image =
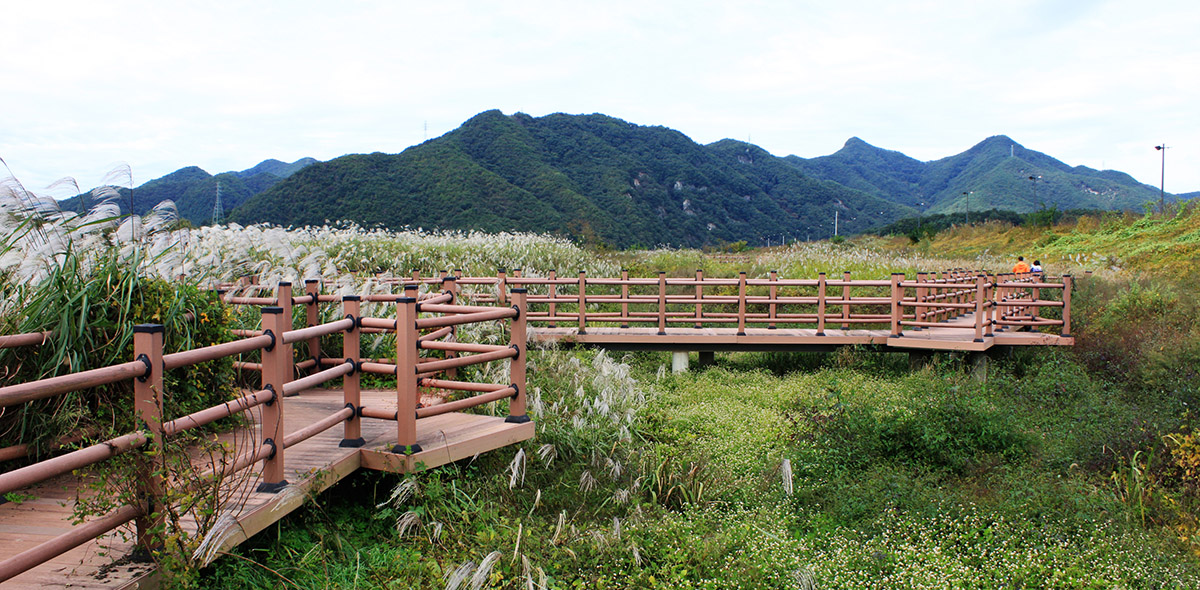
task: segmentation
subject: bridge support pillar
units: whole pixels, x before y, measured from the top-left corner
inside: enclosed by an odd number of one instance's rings
[[[688,371],[689,357],[689,353],[686,351],[672,351],[672,373],[682,373]]]
[[[934,353],[930,350],[917,349],[919,350],[910,350],[908,353],[910,370],[919,370],[929,366],[932,362]]]
[[[978,381],[984,381],[986,378],[992,355],[984,351],[969,352],[968,359],[971,369],[972,378]]]
[[[703,367],[713,365],[715,362],[715,352],[711,351],[700,351],[698,354],[698,367]]]

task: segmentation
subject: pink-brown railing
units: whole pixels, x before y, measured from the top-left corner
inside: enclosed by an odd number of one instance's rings
[[[733,326],[742,334],[749,327],[815,329],[816,335],[825,335],[827,329],[875,328],[888,330],[893,337],[934,327],[973,330],[976,341],[992,335],[998,330],[1058,328],[1058,335],[1070,337],[1070,301],[1073,285],[1071,275],[1055,279],[1039,274],[992,273],[962,269],[916,273],[915,279],[899,273],[887,279],[853,279],[848,271],[834,279],[821,272],[816,279],[784,279],[774,271],[764,278],[748,278],[744,272],[735,277],[707,277],[701,269],[692,277],[668,277],[661,271],[656,278],[631,278],[626,270],[617,278],[595,278],[583,273],[561,278],[553,269],[543,277],[523,277],[521,269],[500,269],[494,277],[464,277],[461,271],[440,271],[436,277],[423,277],[416,270],[408,277],[377,278],[380,282],[398,285],[436,285],[450,278],[460,287],[483,287],[483,291],[468,295],[476,303],[506,303],[506,291],[515,285],[539,291],[528,295],[529,321],[550,328],[574,328],[577,334],[586,334],[589,326],[651,326],[664,336],[668,328],[690,326],[695,328]],[[972,313],[974,322],[953,321]],[[1049,316],[1042,312],[1047,308],[1059,310]]]
[[[1073,282],[1069,275],[1054,280],[1039,274],[996,274],[960,269],[917,273],[915,279],[898,273],[886,280],[852,279],[849,271],[834,279],[821,272],[816,279],[784,279],[774,272],[763,278],[748,278],[746,273],[724,278],[706,277],[701,269],[692,277],[669,277],[660,272],[657,278],[631,278],[626,270],[617,278],[590,278],[583,272],[565,278],[550,270],[545,277],[523,277],[519,268],[509,272],[501,269],[495,277],[465,277],[455,273],[458,284],[483,286],[487,290],[473,300],[504,303],[506,288],[516,285],[539,290],[528,296],[530,322],[552,328],[573,327],[578,334],[586,334],[589,326],[619,327],[648,326],[665,335],[668,328],[736,326],[738,334],[749,328],[814,328],[817,335],[825,335],[827,329],[886,328],[893,336],[902,336],[905,331],[944,327],[973,330],[976,341],[994,334],[995,330],[1058,327],[1059,336],[1070,336],[1070,300]],[[393,280],[398,284],[430,284],[442,279],[415,275]],[[1041,310],[1058,309],[1057,317],[1048,317]],[[972,313],[974,322],[952,321]]]
[[[167,438],[261,406],[261,440],[235,457],[225,473],[235,472],[262,462],[259,492],[276,492],[286,486],[286,450],[341,423],[344,429],[340,447],[363,446],[361,418],[383,418],[397,423],[397,453],[417,453],[416,424],[418,419],[509,398],[509,422],[527,422],[525,395],[525,290],[513,289],[509,307],[457,306],[454,279],[444,281],[445,290],[418,303],[414,286],[402,296],[371,296],[395,302],[395,318],[362,318],[360,297],[320,295],[318,281],[306,281],[306,295],[292,298],[290,283],[279,283],[273,297],[229,297],[230,302],[262,306],[260,330],[243,332],[240,340],[164,355],[162,325],[139,325],[134,328],[134,361],[0,388],[0,408],[126,380],[133,381],[134,412],[141,429],[90,446],[0,474],[0,494],[12,492],[147,446],[154,456],[160,456]],[[261,353],[261,362],[250,367],[261,371],[261,388],[238,398],[173,420],[163,417],[163,372],[253,351]],[[144,498],[73,528],[70,532],[0,562],[0,583],[97,537],[135,520],[139,547],[156,547],[162,521],[149,510],[168,484],[144,465],[139,476]],[[314,423],[288,433],[284,429],[285,397],[341,378],[345,406]],[[363,372],[394,374],[397,378],[397,412],[383,412],[362,406],[360,376]],[[508,347],[455,342],[455,327],[466,323],[509,320],[512,340]],[[510,358],[510,383],[482,384],[445,379],[459,367]],[[396,360],[390,363],[360,358],[360,334],[369,330],[396,333]],[[418,407],[419,386],[471,393],[471,397],[426,408]],[[320,338],[342,332],[342,359],[322,358]],[[343,318],[318,324],[317,303],[340,302]],[[44,334],[11,336],[0,341],[4,346],[35,345],[49,336]],[[292,306],[305,304],[307,327],[292,330]],[[291,346],[307,342],[310,359],[295,364]],[[420,350],[439,351],[444,358],[421,358]],[[314,371],[296,379],[298,364]]]

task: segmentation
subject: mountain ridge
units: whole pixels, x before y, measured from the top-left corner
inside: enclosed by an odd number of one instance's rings
[[[950,213],[995,208],[1027,212],[1053,206],[1062,209],[1135,209],[1154,198],[1154,188],[1138,182],[1126,173],[1111,170],[1099,171],[1083,166],[1070,166],[1046,154],[1027,148],[1006,135],[996,135],[984,139],[961,153],[923,163],[893,151],[875,147],[853,136],[842,149],[830,155],[807,159],[787,155],[786,160],[808,174],[825,178],[932,213]]]
[[[273,159],[265,160],[247,170],[223,172],[213,175],[197,166],[186,166],[161,177],[150,180],[132,190],[132,203],[134,214],[143,215],[164,200],[174,201],[179,217],[197,226],[212,222],[218,183],[221,189],[223,217],[250,198],[268,189],[287,177],[317,161],[307,157],[289,164]],[[59,206],[65,210],[79,210],[81,198],[86,206],[91,206],[91,192],[60,201]],[[120,196],[114,200],[124,214],[129,211],[131,192],[128,187],[115,187]]]
[[[535,118],[523,113],[505,115],[496,109],[476,115],[451,132],[395,155],[345,156],[312,166],[250,200],[234,214],[238,223],[268,222],[283,225],[319,224],[330,218],[393,228],[410,227],[545,232],[617,247],[669,245],[700,247],[744,240],[757,245],[775,236],[819,234],[827,216],[831,234],[835,207],[845,209],[846,232],[868,229],[875,220],[853,214],[871,209],[873,216],[890,221],[911,213],[910,209],[845,187],[810,179],[755,146],[736,144],[726,148],[700,145],[678,131],[660,126],[642,126],[602,114],[580,115],[553,114]]]

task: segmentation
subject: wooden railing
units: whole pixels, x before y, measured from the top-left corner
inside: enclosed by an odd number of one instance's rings
[[[520,269],[500,269],[495,277],[466,277],[459,271],[440,271],[436,277],[423,277],[415,270],[410,277],[381,279],[397,286],[436,285],[452,282],[460,289],[470,286],[483,287],[483,291],[465,295],[477,303],[506,303],[505,291],[516,285],[538,291],[528,295],[529,322],[551,328],[574,328],[576,334],[586,334],[588,327],[654,326],[661,336],[673,327],[736,327],[739,334],[749,328],[813,328],[818,336],[828,331],[861,328],[887,329],[892,336],[900,337],[907,331],[947,327],[973,331],[977,342],[999,330],[1058,328],[1058,336],[1071,336],[1070,304],[1073,282],[1070,274],[1056,279],[1037,273],[991,273],[961,269],[916,273],[915,278],[895,273],[888,279],[853,279],[848,271],[833,279],[821,272],[816,279],[785,279],[772,272],[765,278],[748,278],[744,271],[735,278],[708,278],[701,269],[692,277],[668,277],[661,271],[656,278],[631,278],[625,270],[618,279],[589,277],[583,272],[564,278],[551,269],[545,277],[524,277]],[[235,302],[256,303],[254,298],[229,298]],[[953,321],[972,313],[973,323]]]
[[[0,495],[16,490],[144,448],[160,457],[168,437],[261,407],[261,439],[233,459],[226,475],[262,462],[259,492],[276,492],[286,486],[285,472],[287,449],[343,423],[342,447],[362,447],[362,418],[395,420],[397,431],[396,453],[410,454],[421,451],[416,438],[417,420],[509,398],[509,422],[527,422],[525,392],[525,289],[513,289],[507,307],[457,306],[453,281],[447,281],[447,291],[418,300],[414,284],[400,296],[371,297],[394,303],[394,318],[362,317],[360,296],[319,296],[314,280],[303,297],[291,297],[291,284],[279,283],[273,297],[230,298],[236,302],[261,306],[261,327],[234,341],[172,354],[163,354],[163,326],[151,324],[134,327],[134,359],[126,363],[0,388],[0,409],[91,387],[132,380],[134,409],[139,430],[0,474]],[[145,462],[138,467],[141,496],[135,505],[127,505],[78,526],[67,533],[0,562],[0,583],[129,522],[136,521],[138,546],[148,549],[161,544],[162,519],[151,509],[169,484]],[[173,420],[163,416],[163,372],[258,350],[262,360],[251,367],[261,371],[261,388],[238,398]],[[284,432],[285,398],[340,377],[345,406],[316,422],[290,432]],[[361,373],[396,374],[398,411],[386,412],[361,405]],[[510,322],[511,344],[505,347],[459,342],[454,339],[456,325],[499,320]],[[459,367],[510,358],[510,382],[502,384],[470,383],[447,378]],[[396,334],[396,359],[363,359],[360,355],[360,333],[382,331]],[[418,407],[418,387],[468,392],[473,396],[426,408]],[[322,358],[319,347],[321,337],[342,333],[341,358]],[[317,302],[337,300],[341,305],[342,318],[317,324]],[[49,336],[43,333],[3,337],[0,346],[35,345]],[[306,304],[308,327],[292,330],[292,306]],[[311,357],[303,363],[293,363],[292,345],[307,343]],[[441,351],[443,358],[422,358],[420,350]],[[294,378],[300,364],[311,370],[306,376]]]

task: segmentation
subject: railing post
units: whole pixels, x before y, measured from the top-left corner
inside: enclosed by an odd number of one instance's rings
[[[984,315],[988,318],[988,323],[985,329],[985,337],[993,337],[996,323],[996,311],[997,307],[995,303],[995,275],[990,273],[985,273],[985,277],[987,282],[987,289],[985,302],[988,307]]]
[[[747,276],[745,271],[739,272],[738,287],[738,326],[737,335],[741,336],[746,334],[746,295],[747,283],[746,285]]]
[[[658,294],[658,335],[665,335],[666,321],[666,271],[659,271]]]
[[[628,283],[629,277],[629,273],[628,269],[621,269],[621,278],[622,282],[621,289],[621,297],[622,301],[621,306],[621,314],[622,318],[621,328],[628,328],[629,326],[628,320],[629,316],[629,291],[630,291]]]
[[[347,295],[342,297],[344,317],[355,320],[353,325],[344,332],[343,339],[343,355],[347,362],[354,362],[354,370],[343,377],[344,405],[355,411],[344,423],[344,436],[338,447],[358,448],[364,445],[365,441],[361,433],[361,418],[359,414],[361,407],[361,368],[360,347],[361,335],[360,326],[361,310],[360,297],[356,295]]]
[[[768,317],[769,318],[768,329],[776,329],[776,325],[775,321],[777,314],[777,306],[776,301],[778,294],[778,286],[774,283],[778,281],[778,273],[775,269],[769,272],[769,281],[772,283],[769,287],[769,294]]]
[[[1064,285],[1062,298],[1063,304],[1062,319],[1063,323],[1061,337],[1071,337],[1071,325],[1070,310],[1073,285],[1073,277],[1070,275],[1063,275],[1062,280]]]
[[[976,276],[975,296],[975,311],[974,316],[975,333],[974,342],[984,342],[983,334],[985,319],[984,317],[986,309],[986,279],[984,275],[980,274]]]
[[[285,322],[285,307],[273,306],[262,308],[262,323],[264,334],[270,334],[273,338],[273,343],[262,351],[262,387],[275,393],[272,400],[264,405],[262,412],[262,423],[261,428],[262,444],[272,446],[272,453],[264,460],[261,481],[257,488],[257,492],[276,493],[284,488],[288,484],[285,478],[284,417],[283,388],[291,371],[291,365],[288,347],[283,344],[283,333],[290,329],[290,325]],[[290,299],[280,301],[290,303]]]
[[[818,278],[818,298],[817,311],[818,319],[816,336],[825,336],[826,312],[826,303],[827,281],[826,272],[820,272]]]
[[[448,304],[455,305],[458,303],[458,294],[457,277],[443,276],[441,280],[441,288],[444,293],[448,293],[452,296]],[[452,342],[457,342],[457,335],[459,326],[456,325],[451,327],[451,331],[446,340]],[[446,370],[447,377],[452,380],[457,378],[457,368],[451,368]],[[455,351],[445,351],[444,358],[456,358],[459,354]]]
[[[696,279],[697,283],[695,287],[696,298],[695,311],[695,319],[694,328],[699,329],[703,327],[703,287],[704,273],[702,269],[696,269]]]
[[[305,290],[307,295],[311,296],[311,300],[306,307],[306,327],[312,327],[320,324],[319,315],[319,311],[318,298],[320,290],[320,282],[316,279],[305,279]],[[315,363],[314,372],[320,371],[321,367],[320,358],[321,358],[320,337],[315,337],[308,340],[308,350],[309,356]]]
[[[508,289],[507,282],[507,274],[505,268],[499,268],[497,274],[497,287],[498,291],[497,298],[497,302],[501,305],[505,304],[507,295],[506,294]]]
[[[1000,330],[1004,330],[1004,327],[994,323],[997,321],[1003,319],[1001,312],[1005,289],[999,285],[1003,282],[1003,273],[996,273],[992,275],[993,285],[991,294],[993,303],[993,307],[991,315],[995,327],[992,331]]]
[[[851,277],[850,271],[844,271],[843,276],[842,298],[843,302],[842,307],[842,330],[849,330],[850,326],[848,321],[851,316],[851,307],[849,303],[851,299],[851,288],[849,284]]]
[[[527,288],[514,288],[511,293],[513,306],[517,311],[517,315],[511,320],[510,329],[510,347],[517,349],[517,355],[510,360],[510,382],[516,391],[509,404],[509,415],[504,421],[508,423],[523,423],[531,421],[527,414],[526,382],[527,326]]]
[[[579,271],[578,288],[578,334],[586,334],[586,271]]]
[[[1031,302],[1037,302],[1040,298],[1040,287],[1031,287]],[[1030,316],[1032,320],[1038,320],[1040,307],[1035,305],[1030,307]],[[1030,276],[1032,281],[1039,282],[1044,275],[1031,274]]]
[[[916,297],[914,311],[914,320],[921,322],[927,321],[927,309],[922,305],[928,301],[929,290],[925,287],[916,287]],[[917,272],[917,280],[919,284],[926,284],[928,276],[926,272]],[[918,326],[915,330],[921,330],[922,328]]]
[[[293,310],[293,292],[291,282],[279,282],[277,288],[277,304],[282,310],[282,323],[283,329],[278,333],[281,340],[283,331],[284,332],[293,330],[294,325]],[[285,383],[289,382],[295,378],[294,368],[291,365],[294,358],[292,344],[281,345],[287,351],[288,365],[288,369],[283,378]],[[280,393],[282,396],[282,389]],[[291,395],[298,395],[297,393]]]
[[[418,453],[423,449],[417,444],[416,429],[416,412],[418,400],[417,362],[418,358],[418,331],[416,326],[417,312],[417,299],[413,296],[407,296],[409,292],[406,288],[406,295],[396,299],[397,429],[397,443],[393,448],[393,452],[408,455]]]
[[[164,432],[162,427],[163,409],[163,347],[164,329],[161,324],[143,324],[134,326],[134,355],[136,360],[146,363],[148,373],[133,380],[135,414],[138,428],[143,429],[150,435],[149,457],[142,457],[139,463],[138,497],[141,502],[142,515],[136,519],[137,545],[140,550],[148,553],[162,547],[165,521],[160,505],[166,483],[162,469],[165,465],[164,451],[165,447]]]
[[[557,279],[556,270],[554,269],[550,269],[548,275],[551,282],[548,288],[548,297],[551,300],[548,307],[548,314],[551,319],[548,326],[550,328],[556,328],[556,323],[553,319],[556,315],[556,304],[554,300],[557,294],[557,284],[553,282]]]
[[[890,337],[902,337],[900,322],[902,318],[902,310],[901,303],[903,295],[903,291],[901,284],[904,279],[904,274],[900,273],[891,273],[891,332]]]

